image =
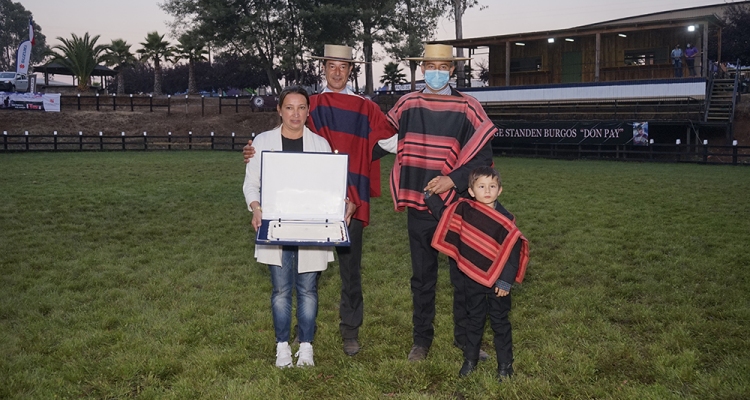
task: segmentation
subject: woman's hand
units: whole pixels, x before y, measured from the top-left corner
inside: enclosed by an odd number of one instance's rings
[[[262,211],[258,208],[257,210],[253,212],[252,223],[253,229],[257,232],[261,225],[262,221]]]

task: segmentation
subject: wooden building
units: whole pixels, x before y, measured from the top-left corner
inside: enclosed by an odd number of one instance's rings
[[[700,51],[694,65],[698,76],[707,76],[709,60],[721,60],[721,43],[722,17],[729,4],[714,5],[676,10],[625,18],[560,30],[523,33],[445,41],[440,42],[467,49],[471,55],[479,48],[489,48],[490,86],[544,85],[566,83],[604,82],[632,80],[674,78],[675,74],[670,57],[671,50],[679,44],[684,52],[689,42]],[[684,61],[682,77],[690,76]],[[731,4],[750,4],[750,0]]]

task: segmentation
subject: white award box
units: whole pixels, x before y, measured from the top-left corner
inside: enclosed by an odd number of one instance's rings
[[[347,184],[348,156],[343,154],[303,152],[305,153],[262,151],[261,156],[261,191],[262,223],[256,238],[256,244],[312,246],[349,246],[350,242],[347,226],[344,220]]]

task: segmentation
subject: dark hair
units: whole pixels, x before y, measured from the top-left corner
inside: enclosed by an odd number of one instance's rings
[[[279,95],[278,105],[280,108],[283,104],[285,99],[288,94],[299,94],[304,96],[306,100],[307,105],[309,106],[309,95],[306,89],[300,86],[293,86],[284,88]]]
[[[489,177],[496,180],[499,186],[502,186],[501,179],[499,174],[493,167],[487,166],[483,166],[472,170],[468,178],[469,184],[470,189],[476,181],[481,177]]]
[[[327,67],[327,62],[330,61],[335,61],[344,62],[348,63],[350,67],[353,67],[355,63],[353,62],[342,60],[324,59],[322,59],[324,68],[326,65]]]

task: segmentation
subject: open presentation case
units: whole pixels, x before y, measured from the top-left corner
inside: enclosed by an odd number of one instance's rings
[[[312,246],[350,246],[348,229],[344,220],[347,183],[348,155],[329,153],[299,153],[264,151],[261,154],[261,189],[262,223],[256,238],[256,244]]]

